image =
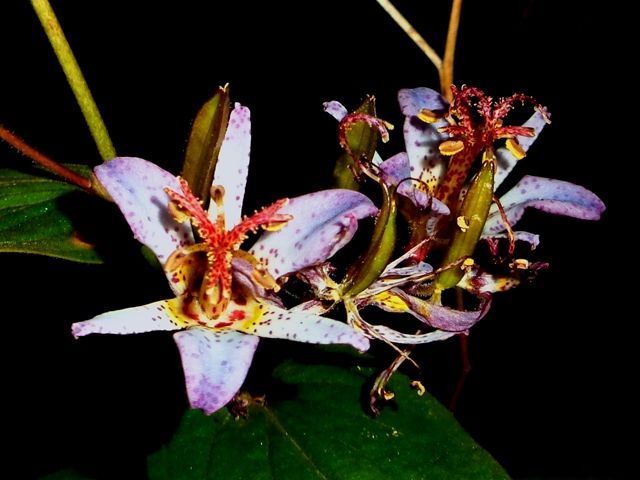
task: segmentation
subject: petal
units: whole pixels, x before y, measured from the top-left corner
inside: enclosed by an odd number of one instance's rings
[[[519,279],[513,277],[503,276],[496,276],[491,274],[479,272],[476,268],[463,276],[457,286],[475,295],[479,295],[489,293],[493,293],[506,291],[519,285],[520,283]]]
[[[233,331],[214,331],[199,327],[193,327],[174,335],[181,356],[187,392],[191,407],[201,409],[208,415],[213,413],[228,403],[238,391],[245,379],[255,351],[259,341],[257,337]]]
[[[225,190],[224,201],[224,210],[227,230],[231,228],[240,222],[244,195],[250,159],[251,128],[250,113],[248,108],[236,103],[234,108],[231,112],[225,137],[221,147],[213,181],[213,184],[223,186]],[[215,202],[210,202],[209,214],[210,218],[215,218],[217,209]]]
[[[438,132],[438,128],[447,125],[443,119],[431,124],[420,120],[417,116],[421,109],[427,109],[433,111],[446,111],[449,106],[445,99],[436,91],[425,87],[411,89],[401,89],[398,94],[398,100],[402,112],[406,117],[403,129],[406,150],[409,158],[411,172],[411,176],[426,183],[430,192],[433,193],[445,172],[446,163],[439,151],[438,146],[448,135]]]
[[[455,310],[444,306],[431,303],[426,300],[410,295],[399,289],[394,289],[384,292],[371,299],[371,304],[379,307],[386,311],[397,313],[409,313],[419,320],[433,328],[450,332],[463,332],[467,330],[484,317],[489,310],[490,304],[490,297],[482,297],[478,310],[470,311]]]
[[[344,189],[332,189],[313,193],[291,199],[278,213],[292,215],[293,219],[280,230],[273,232],[264,232],[250,251],[254,256],[265,263],[269,271],[275,278],[323,262],[351,240],[358,227],[358,220],[376,214],[378,209],[367,197],[360,193]]]
[[[379,165],[381,172],[381,178],[387,185],[398,186],[397,192],[411,200],[413,204],[422,209],[432,209],[432,214],[439,215],[448,215],[450,212],[446,205],[432,196],[423,189],[419,188],[422,184],[415,181],[409,181],[412,177],[409,163],[408,156],[405,152],[401,152],[384,161]]]
[[[323,102],[323,107],[324,111],[328,113],[338,121],[340,121],[348,114],[348,110],[341,103],[336,101]]]
[[[369,341],[363,334],[344,323],[302,311],[289,311],[274,305],[264,304],[262,315],[251,322],[244,322],[240,324],[234,324],[231,328],[241,328],[244,332],[266,338],[286,339],[305,343],[326,344],[348,344],[361,351],[366,351],[369,347]]]
[[[153,331],[171,331],[185,328],[188,324],[173,313],[169,301],[165,300],[141,306],[108,312],[97,316],[90,320],[79,322],[72,324],[72,333],[75,338],[95,333],[102,334],[126,334],[143,333]]]
[[[436,187],[440,182],[446,170],[446,164],[445,160],[441,154],[438,147],[443,140],[447,138],[447,135],[439,132],[438,128],[447,124],[443,121],[439,121],[433,124],[426,123],[416,117],[406,117],[403,130],[406,151],[408,155],[410,165],[411,177],[421,180],[426,184],[430,192],[433,193]]]
[[[449,104],[440,93],[432,89],[424,87],[420,87],[412,89],[401,89],[398,93],[398,99],[402,114],[408,117],[417,116],[421,109],[426,109],[433,111],[445,111],[449,108]]]
[[[403,344],[424,344],[444,340],[459,334],[459,332],[452,332],[437,330],[423,334],[408,334],[397,331],[382,325],[373,325],[371,328],[379,338],[386,340],[392,343]]]
[[[519,221],[527,207],[535,208],[550,213],[586,220],[598,220],[605,209],[605,205],[595,194],[583,187],[564,181],[533,176],[525,176],[510,190],[500,200],[509,222],[513,226]],[[504,224],[496,205],[493,205],[483,231],[484,235],[490,236],[505,230]]]
[[[143,159],[131,157],[120,157],[97,166],[94,170],[98,179],[119,207],[133,232],[136,239],[151,249],[162,265],[173,251],[180,247],[194,243],[190,223],[177,223],[168,211],[169,199],[163,189],[167,187],[180,192],[180,186],[173,175],[154,164]]]
[[[494,179],[494,191],[498,188],[513,169],[519,160],[504,146],[496,150],[497,164],[497,168]],[[542,130],[547,124],[544,117],[541,113],[536,111],[522,126],[534,129],[534,137],[518,136],[518,142],[525,152],[528,150],[538,137]]]

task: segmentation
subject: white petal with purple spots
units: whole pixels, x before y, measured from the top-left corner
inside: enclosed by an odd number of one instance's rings
[[[491,301],[490,297],[482,298],[478,310],[465,311],[455,310],[445,306],[435,304],[423,299],[410,295],[398,288],[392,289],[391,293],[395,295],[408,307],[400,311],[405,311],[432,328],[450,332],[462,332],[469,329],[484,317],[489,310]],[[397,312],[398,310],[394,308],[394,302],[376,302],[375,297],[371,303],[386,311]]]
[[[224,205],[226,228],[230,229],[240,222],[242,208],[250,158],[251,129],[250,112],[248,108],[236,103],[231,113],[225,137],[221,147],[213,181],[213,185],[221,185],[225,188]],[[209,217],[215,218],[217,208],[215,202],[210,202]]]
[[[447,339],[458,334],[457,332],[449,332],[437,330],[423,334],[409,334],[403,333],[382,325],[374,325],[370,327],[379,337],[392,343],[403,344],[424,344]]]
[[[336,101],[329,101],[323,103],[324,111],[328,113],[338,121],[341,121],[344,117],[348,115],[348,110],[340,102]]]
[[[366,351],[369,347],[369,341],[363,334],[344,323],[302,311],[289,311],[270,304],[258,323],[254,325],[252,333],[261,337],[284,339],[307,343],[324,344],[348,344],[361,351]]]
[[[162,265],[171,253],[179,247],[193,243],[193,236],[189,222],[177,223],[169,213],[168,207],[169,199],[163,189],[167,187],[180,192],[179,184],[173,175],[152,163],[140,158],[130,157],[119,157],[98,166],[94,169],[96,176],[121,210],[136,239],[150,248],[155,254]]]
[[[265,263],[271,275],[276,278],[300,269],[323,262],[351,240],[358,227],[358,220],[376,214],[378,209],[367,197],[360,193],[343,189],[332,189],[313,193],[291,199],[289,203],[278,212],[294,216],[281,230],[274,232],[264,232],[250,251],[254,256]]]
[[[513,169],[518,161],[514,155],[504,146],[496,150],[497,164],[497,168],[494,180],[494,191],[498,188]],[[539,112],[536,112],[521,126],[533,128],[535,133],[533,137],[518,136],[517,139],[522,149],[526,152],[537,139],[542,130],[547,124],[543,115]]]
[[[432,89],[424,87],[409,89],[401,89],[398,93],[398,101],[403,115],[408,117],[413,116],[417,116],[421,109],[426,109],[433,111],[444,111],[449,108],[449,104],[440,93]]]
[[[108,312],[97,316],[90,320],[79,322],[72,324],[72,333],[75,338],[91,334],[127,334],[142,333],[154,331],[172,331],[184,328],[185,324],[179,322],[169,312],[167,305],[168,301],[164,300],[146,305]]]
[[[188,397],[192,408],[202,409],[205,414],[211,414],[226,405],[238,391],[244,382],[259,340],[257,337],[233,331],[213,331],[198,327],[194,327],[175,334],[174,338],[179,348],[183,366]]]
[[[521,218],[526,208],[531,207],[550,213],[586,220],[598,220],[605,209],[605,205],[595,194],[583,187],[564,181],[533,176],[525,176],[508,192],[502,196],[500,200],[510,224],[515,225]],[[483,235],[490,236],[505,230],[504,224],[497,207],[493,205],[483,231]]]

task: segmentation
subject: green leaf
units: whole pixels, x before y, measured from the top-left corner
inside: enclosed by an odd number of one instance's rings
[[[181,175],[188,183],[192,191],[203,203],[206,209],[209,199],[211,186],[219,153],[226,131],[230,113],[229,89],[225,86],[218,89],[217,93],[201,107],[194,121],[188,143]]]
[[[47,475],[43,477],[39,477],[39,480],[91,480],[91,477],[88,477],[78,472],[77,470],[71,468],[69,469],[61,470],[57,472]]]
[[[38,254],[85,263],[101,263],[101,260],[92,245],[85,243],[77,237],[74,225],[60,201],[62,197],[80,189],[66,183],[41,176],[0,168],[0,252],[10,252]],[[84,166],[66,166],[86,176],[90,174],[91,168]]]
[[[361,121],[355,123],[349,130],[346,135],[346,139],[349,146],[355,157],[367,160],[372,161],[379,138],[378,130],[369,125],[367,122]],[[351,168],[354,164],[353,159],[349,154],[343,153],[338,159],[334,168],[335,183],[337,188],[344,188],[359,191],[359,186],[352,173]],[[375,97],[371,96],[367,96],[360,106],[353,113],[365,113],[374,117],[376,116]]]
[[[236,419],[224,409],[209,417],[197,411],[188,411],[184,416],[178,431],[170,443],[148,458],[149,478],[153,480],[242,478],[278,480],[317,479],[381,480],[426,479],[509,479],[507,475],[494,459],[466,434],[449,411],[427,394],[421,397],[411,388],[406,377],[396,374],[389,386],[395,392],[397,405],[384,409],[378,418],[369,417],[360,406],[360,395],[373,371],[355,367],[348,368],[287,362],[276,369],[274,376],[281,384],[275,392],[267,395],[265,406],[250,405],[247,418]]]

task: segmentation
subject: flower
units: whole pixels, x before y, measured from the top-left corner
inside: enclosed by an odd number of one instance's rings
[[[349,322],[373,337],[394,343],[413,344],[441,340],[466,331],[488,312],[492,293],[508,289],[518,284],[516,276],[495,276],[482,271],[473,261],[465,262],[465,257],[453,258],[437,272],[423,260],[435,237],[447,237],[453,218],[459,223],[452,228],[468,229],[465,219],[457,216],[468,187],[466,183],[474,160],[481,155],[495,163],[493,186],[497,189],[519,160],[523,158],[549,119],[547,111],[530,97],[519,94],[495,102],[477,88],[464,86],[460,89],[453,88],[454,100],[451,105],[437,92],[427,88],[405,89],[399,91],[398,98],[405,121],[403,130],[406,150],[383,161],[379,155],[374,155],[372,163],[381,181],[394,188],[397,193],[409,199],[413,207],[405,210],[413,230],[409,251],[388,265],[375,282],[352,298],[341,298],[347,309]],[[525,209],[530,207],[556,214],[591,220],[599,219],[605,207],[601,200],[587,189],[564,181],[531,176],[526,176],[490,207],[481,237],[489,242],[495,253],[497,238],[510,237],[510,252],[516,240],[528,241],[534,249],[540,239],[530,232],[513,232],[511,228],[522,216]],[[369,305],[376,306],[390,312],[408,313],[435,330],[416,335],[404,334],[382,325],[371,325],[361,317],[360,310]],[[461,311],[441,305],[437,279],[438,274],[449,269],[462,269],[456,284],[479,297],[477,310]],[[316,269],[302,273],[320,298],[340,297],[340,286],[332,284],[327,271]],[[505,126],[504,119],[516,102],[532,102],[538,110],[521,126]],[[382,130],[381,122],[348,112],[338,101],[324,103],[325,110],[344,125],[353,119],[367,121],[372,128]],[[505,146],[494,151],[494,143],[505,138]],[[410,259],[409,266],[397,267]],[[522,268],[522,261],[514,269]]]
[[[72,324],[72,332],[75,338],[93,333],[127,334],[161,330],[173,331],[181,356],[190,405],[210,414],[227,404],[237,392],[245,379],[260,337],[288,339],[302,342],[348,344],[364,352],[370,344],[364,335],[343,323],[306,312],[285,310],[275,293],[279,287],[277,279],[290,273],[326,260],[351,239],[357,229],[358,219],[374,215],[377,209],[365,195],[346,190],[328,190],[274,203],[251,216],[242,218],[241,211],[249,161],[250,137],[249,110],[237,104],[232,112],[215,173],[209,209],[206,213],[183,179],[177,178],[154,164],[140,158],[120,157],[95,168],[95,175],[119,207],[137,239],[151,249],[163,266],[175,297],[146,305],[105,313],[89,320]],[[239,248],[247,236],[260,228],[269,231],[254,244],[253,254]]]
[[[412,89],[401,89],[398,95],[401,110],[405,117],[404,129],[406,160],[399,165],[388,164],[389,174],[399,177],[409,171],[412,177],[422,181],[429,192],[450,206],[452,191],[463,192],[463,183],[466,178],[471,155],[466,154],[461,161],[467,168],[462,175],[461,169],[449,170],[441,145],[445,142],[450,145],[456,142],[469,143],[474,131],[479,131],[485,136],[477,139],[470,150],[474,158],[484,149],[494,150],[493,143],[500,138],[506,138],[505,146],[495,150],[496,166],[494,181],[494,190],[498,189],[520,159],[524,157],[550,119],[546,110],[529,97],[519,94],[494,102],[480,90],[472,87],[454,88],[455,102],[450,106],[442,96],[432,89],[423,87]],[[530,207],[551,213],[587,220],[598,220],[605,209],[605,205],[596,195],[583,187],[559,180],[527,175],[491,206],[483,231],[482,238],[487,240],[502,238],[522,216],[525,209]],[[536,104],[537,111],[520,127],[503,127],[503,119],[517,101],[527,101]],[[539,236],[527,232],[512,232],[515,240],[524,240],[534,248],[539,244]],[[469,117],[480,117],[481,125],[473,125]],[[451,116],[457,116],[460,124],[453,124]],[[448,151],[451,161],[455,160],[455,155]],[[441,186],[450,179],[447,189]],[[450,122],[445,121],[445,114],[449,115]],[[381,169],[387,169],[387,165],[381,164]]]

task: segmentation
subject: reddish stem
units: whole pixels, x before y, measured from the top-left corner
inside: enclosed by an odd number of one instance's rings
[[[15,148],[21,153],[40,165],[69,182],[82,188],[87,191],[92,191],[92,184],[90,180],[78,174],[56,162],[46,156],[27,144],[23,139],[14,134],[0,124],[0,138]]]
[[[471,370],[471,365],[469,356],[468,339],[467,335],[458,335],[462,364],[462,371],[458,380],[456,387],[449,404],[449,411],[455,412],[462,390],[468,375]]]

